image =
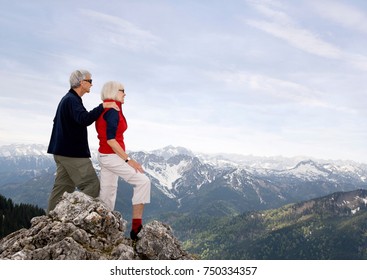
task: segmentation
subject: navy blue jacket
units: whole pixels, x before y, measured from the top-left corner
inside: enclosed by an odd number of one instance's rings
[[[60,100],[53,123],[53,127],[50,141],[47,152],[51,154],[69,157],[87,158],[91,156],[88,143],[87,127],[97,120],[104,110],[102,104],[95,108],[89,112],[87,111],[82,102],[82,98],[72,89]]]

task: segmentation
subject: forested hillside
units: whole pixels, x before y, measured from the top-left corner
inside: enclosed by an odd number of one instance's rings
[[[184,235],[191,237],[185,241],[185,248],[191,252],[199,254],[204,259],[294,259],[307,260],[318,259],[367,259],[367,190],[358,190],[356,191],[335,193],[328,196],[296,204],[291,204],[277,209],[262,211],[249,212],[231,218],[199,217],[171,218],[172,226],[186,233],[180,237],[183,241]],[[187,231],[182,230],[185,226]]]
[[[39,207],[28,204],[14,204],[12,200],[8,199],[1,195],[0,196],[0,239],[7,235],[17,230],[23,228],[27,228],[31,226],[30,221],[33,217],[38,216],[45,215],[45,211]]]

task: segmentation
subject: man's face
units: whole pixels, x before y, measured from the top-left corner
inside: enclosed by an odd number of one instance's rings
[[[90,92],[90,88],[91,88],[93,84],[92,85],[92,80],[90,76],[88,76],[82,81],[81,82],[81,87],[83,91],[83,93],[88,93]]]

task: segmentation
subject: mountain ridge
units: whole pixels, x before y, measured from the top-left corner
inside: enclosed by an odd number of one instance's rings
[[[223,155],[214,160],[203,159],[203,155],[196,155],[184,148],[169,146],[154,154],[149,152],[129,152],[132,157],[142,164],[153,184],[153,195],[151,211],[154,215],[161,211],[178,211],[182,212],[198,210],[199,205],[214,205],[218,203],[227,208],[217,213],[240,213],[246,211],[275,208],[288,203],[317,197],[338,191],[346,191],[361,188],[367,188],[367,165],[350,162],[319,162],[309,159],[303,160],[292,166],[280,170],[269,168],[268,159],[264,163],[264,167],[259,161],[255,167],[227,159],[223,165]],[[44,153],[45,147],[41,145],[11,145],[0,148],[0,193],[13,199],[15,203],[24,202],[38,205],[45,208],[48,194],[53,184],[55,166],[52,156]],[[123,180],[119,180],[118,199],[115,205],[119,211],[128,211],[129,206],[130,187]],[[99,166],[96,157],[96,151],[93,151],[92,160],[98,174]],[[44,202],[36,201],[41,198],[34,197],[34,193],[40,193]],[[273,166],[281,167],[281,163],[276,163],[272,157]]]
[[[195,156],[204,161],[206,160],[212,162],[221,160],[226,161],[230,161],[245,166],[245,165],[249,166],[254,165],[255,162],[265,162],[264,165],[271,169],[280,170],[273,166],[278,166],[279,162],[287,162],[288,168],[293,167],[298,163],[304,161],[312,161],[325,163],[330,162],[344,164],[353,163],[363,165],[367,165],[367,162],[360,162],[352,160],[332,159],[324,159],[305,156],[299,156],[287,157],[279,155],[280,156],[262,156],[227,153],[226,152],[220,153],[210,153],[194,152],[187,148],[180,146],[169,145],[158,149],[140,152],[153,154],[160,156],[166,159],[170,158],[171,156],[183,154],[184,155]],[[32,155],[51,155],[47,153],[47,145],[36,143],[32,144],[18,143],[13,143],[15,144],[0,145],[0,157]],[[97,154],[97,148],[91,148],[92,158]],[[287,169],[282,166],[280,169]],[[265,166],[261,166],[260,168],[265,168]]]

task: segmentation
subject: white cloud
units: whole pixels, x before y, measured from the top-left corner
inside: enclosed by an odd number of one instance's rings
[[[350,1],[347,4],[337,1],[322,0],[324,1],[310,1],[309,3],[318,13],[321,16],[337,23],[344,27],[353,29],[360,32],[367,33],[367,16],[366,11],[353,5],[357,3]],[[365,6],[365,3],[361,4]]]
[[[367,71],[367,55],[356,54],[345,51],[340,47],[328,42],[324,39],[316,32],[306,28],[300,27],[295,20],[281,9],[286,10],[285,6],[273,5],[278,2],[255,2],[249,1],[258,12],[267,18],[267,20],[251,19],[246,19],[245,22],[249,25],[268,33],[287,42],[289,44],[305,52],[325,58],[340,60],[355,67],[360,70]],[[333,20],[345,26],[354,28],[367,33],[367,15],[353,7],[332,1],[316,1],[312,2],[321,15],[325,17]]]
[[[111,44],[123,48],[134,51],[155,50],[161,39],[149,31],[141,28],[122,18],[91,10],[81,9],[81,14],[93,22],[98,32],[93,36],[95,43],[102,43],[105,45]]]
[[[343,57],[346,62],[348,62],[357,69],[364,71],[367,71],[367,56],[365,55],[349,53],[344,53]]]
[[[250,25],[269,33],[274,36],[284,40],[295,47],[306,52],[316,55],[324,57],[333,58],[340,58],[342,53],[340,49],[326,42],[319,38],[313,33],[308,30],[304,29],[294,26],[286,26],[278,23],[255,20],[247,20],[246,22]]]
[[[208,76],[217,81],[224,83],[229,88],[236,91],[255,95],[256,94],[261,94],[268,97],[273,97],[268,103],[276,104],[285,103],[297,104],[304,106],[325,108],[353,113],[353,110],[345,108],[341,106],[331,104],[322,99],[326,94],[315,89],[307,87],[306,85],[291,81],[271,77],[259,74],[243,72],[233,72],[227,71],[225,72],[208,72]]]
[[[333,58],[340,58],[341,54],[340,49],[325,41],[316,34],[304,28],[299,27],[295,21],[288,15],[280,9],[286,9],[283,7],[273,5],[277,2],[250,2],[254,7],[257,10],[269,20],[258,20],[250,19],[244,20],[247,24],[266,32],[276,37],[284,40],[295,47],[306,52],[324,57]]]

